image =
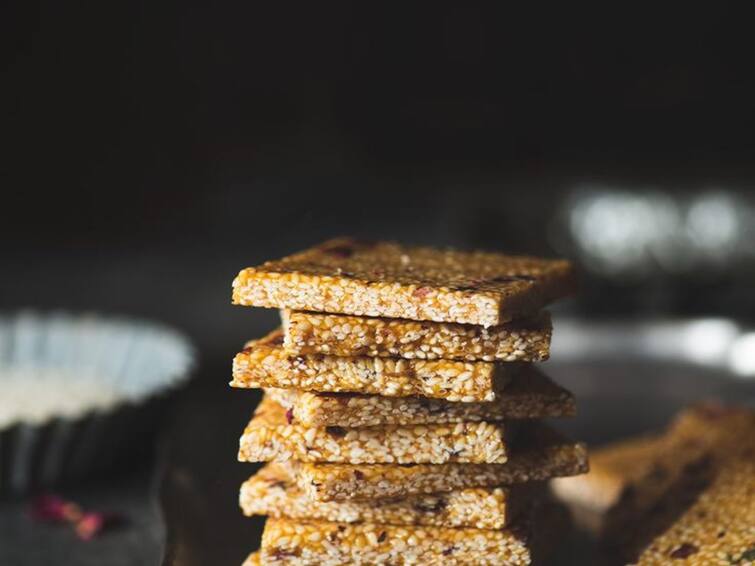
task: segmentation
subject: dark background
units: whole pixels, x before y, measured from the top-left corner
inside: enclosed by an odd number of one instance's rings
[[[0,140],[0,310],[29,307],[103,311],[161,320],[186,331],[199,347],[202,366],[168,438],[188,424],[197,436],[171,444],[186,461],[204,445],[233,460],[236,438],[251,398],[225,391],[231,358],[242,342],[274,326],[276,313],[230,307],[230,283],[237,270],[341,234],[574,258],[582,273],[582,298],[559,307],[588,318],[715,315],[755,321],[754,275],[755,85],[751,20],[720,5],[668,10],[610,6],[577,12],[572,5],[518,7],[452,3],[262,3],[15,2],[3,8]],[[610,236],[614,217],[589,225],[587,243],[574,235],[581,223],[574,210],[606,195],[614,201],[612,212],[638,240],[638,258],[615,269],[584,248]],[[235,482],[249,471],[241,466],[222,482],[208,460],[202,478],[170,493],[190,510],[187,492],[228,498],[219,508],[236,518]],[[728,209],[702,208],[702,223],[715,233],[722,223],[735,221],[725,240],[690,244],[684,221],[663,232],[672,220],[685,217],[706,194]],[[661,202],[671,212],[650,224],[659,235],[648,245],[644,228],[631,229]],[[205,412],[212,401],[234,408],[217,417]],[[625,237],[613,235],[615,257],[626,257]],[[215,530],[207,544],[223,548],[223,532]]]
[[[230,280],[240,268],[301,248],[329,236],[347,234],[528,253],[579,255],[554,228],[579,185],[638,193],[650,188],[685,201],[711,186],[748,199],[752,183],[755,82],[752,70],[753,41],[748,19],[722,7],[667,11],[611,8],[579,13],[570,8],[437,4],[318,5],[282,3],[43,2],[14,4],[2,19],[6,30],[0,103],[3,109],[2,204],[0,208],[1,306],[87,307],[156,318],[177,324],[221,359],[247,334],[240,328],[270,321],[229,306]],[[596,316],[616,312],[731,313],[753,317],[755,302],[740,293],[752,275],[750,259],[670,275],[654,265],[639,278],[609,277],[587,269],[585,283],[607,285],[585,295],[582,308]]]

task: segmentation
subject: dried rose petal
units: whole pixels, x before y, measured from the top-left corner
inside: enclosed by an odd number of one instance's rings
[[[81,540],[91,540],[105,528],[106,520],[103,514],[94,512],[85,513],[75,526],[76,533]]]
[[[34,520],[48,522],[62,522],[66,520],[65,515],[65,509],[66,503],[62,498],[52,495],[47,494],[36,497],[32,502],[30,509],[31,516]]]
[[[105,529],[123,522],[121,517],[114,515],[95,512],[85,512],[80,505],[57,496],[47,494],[35,498],[31,504],[30,513],[33,520],[56,523],[66,523],[72,525],[78,537],[83,540],[89,540],[100,533]]]

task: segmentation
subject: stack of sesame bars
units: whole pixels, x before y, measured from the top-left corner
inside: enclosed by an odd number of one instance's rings
[[[242,270],[232,285],[234,304],[281,309],[282,328],[246,345],[234,360],[232,387],[263,389],[264,396],[240,439],[240,461],[268,463],[241,486],[240,503],[245,515],[268,515],[260,550],[250,555],[245,564],[305,565],[370,564],[530,564],[558,533],[561,514],[546,501],[544,482],[550,478],[584,473],[587,468],[586,448],[561,436],[538,419],[574,415],[574,396],[548,379],[533,363],[549,358],[551,320],[543,306],[574,291],[573,272],[569,262],[480,252],[463,252],[339,238],[285,258]]]

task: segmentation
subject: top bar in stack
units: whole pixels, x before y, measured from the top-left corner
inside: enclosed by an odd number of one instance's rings
[[[489,327],[536,313],[548,302],[570,294],[574,286],[573,270],[569,262],[483,252],[465,252],[418,247],[408,247],[393,243],[375,243],[340,237],[308,250],[240,272],[233,284],[233,300],[234,304],[356,315],[471,324]]]

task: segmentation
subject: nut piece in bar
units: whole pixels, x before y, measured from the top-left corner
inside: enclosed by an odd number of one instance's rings
[[[306,522],[289,519],[268,518],[262,537],[262,562],[282,565],[323,566],[391,564],[397,566],[412,564],[433,565],[523,565],[532,563],[529,545],[531,525],[524,524],[505,529],[491,530],[413,526],[396,526],[368,523],[353,524],[318,521]]]
[[[474,324],[488,327],[533,314],[551,301],[571,294],[575,288],[573,269],[569,262],[475,251],[469,252],[405,246],[388,242],[363,242],[348,238],[331,240],[305,251],[241,271],[234,281],[232,299],[234,304],[366,316]]]
[[[527,319],[519,320],[488,328],[476,325],[368,317],[283,310],[281,314],[285,336],[284,346],[288,352],[295,354],[326,354],[340,356],[365,356],[398,357],[409,359],[449,359],[467,361],[536,362],[548,360],[552,330],[551,318],[548,312],[541,312]]]
[[[405,425],[489,421],[500,421],[506,419],[529,419],[555,417],[570,417],[576,413],[576,404],[573,394],[554,383],[533,365],[525,365],[512,379],[495,400],[490,402],[462,403],[419,397],[388,397],[350,393],[322,393],[288,389],[267,388],[266,394],[289,411],[290,421],[307,426],[334,426],[357,427],[391,424]]]
[[[450,463],[437,465],[423,464],[402,466],[388,465],[365,465],[288,462],[293,477],[310,498],[322,501],[354,499],[380,499],[398,498],[420,494],[432,494],[469,488],[498,486],[548,480],[554,477],[582,474],[588,470],[586,445],[569,441],[544,424],[533,423],[521,426],[511,447],[509,460],[504,464],[468,464]]]
[[[461,462],[480,463],[503,463],[507,460],[505,431],[511,428],[500,423],[479,422],[475,423],[439,424],[404,426],[396,425],[356,428],[345,428],[338,426],[310,427],[288,422],[287,411],[271,399],[264,397],[240,439],[239,460],[248,462],[297,460],[301,462],[321,462],[365,464],[387,463],[396,464]]]
[[[320,354],[293,356],[286,353],[282,345],[283,336],[279,329],[260,340],[249,342],[244,350],[236,355],[233,364],[233,379],[230,386],[241,388],[256,388],[267,387],[334,392],[356,392],[398,397],[418,395],[458,402],[492,401],[496,395],[525,364],[480,362],[467,362],[448,360],[411,360],[382,358],[325,356]]]
[[[348,501],[321,502],[310,499],[296,484],[286,467],[275,463],[266,465],[242,485],[240,492],[240,505],[245,515],[265,515],[304,520],[319,520],[348,523],[361,522],[401,525],[415,525],[493,529],[502,528],[537,499],[537,485],[522,485],[511,487],[470,488],[441,494],[421,495],[396,500]]]

